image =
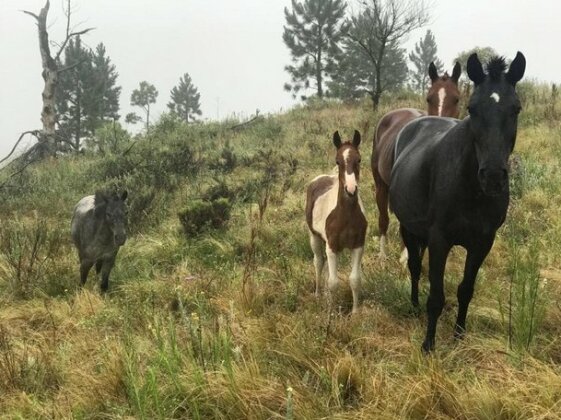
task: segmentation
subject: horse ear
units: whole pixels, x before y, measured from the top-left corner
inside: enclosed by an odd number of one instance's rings
[[[352,141],[353,146],[358,147],[361,141],[361,136],[359,131],[355,129],[354,134]]]
[[[333,143],[338,150],[341,147],[342,143],[342,141],[338,131],[334,131],[336,132],[333,135]]]
[[[94,214],[96,217],[100,217],[104,214],[106,207],[107,202],[107,198],[105,193],[101,191],[97,191],[95,192],[94,201]]]
[[[454,82],[455,83],[457,84],[460,76],[461,76],[461,66],[459,62],[456,62],[454,66],[453,71],[451,78]]]
[[[121,200],[124,201],[125,201],[128,196],[128,194],[127,190],[124,190],[121,195]]]
[[[467,61],[467,73],[469,78],[473,81],[476,86],[483,82],[485,78],[485,74],[481,63],[476,53],[472,53],[469,57]]]
[[[438,78],[438,72],[434,62],[431,62],[428,69],[428,73],[432,83],[434,83]]]
[[[526,65],[526,61],[524,56],[521,52],[517,52],[517,54],[515,58],[512,62],[510,66],[508,71],[505,76],[506,80],[514,86],[519,80],[521,80],[524,74]]]

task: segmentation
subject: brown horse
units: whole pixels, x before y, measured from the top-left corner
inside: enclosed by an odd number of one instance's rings
[[[338,288],[337,265],[337,255],[344,249],[350,249],[352,254],[352,270],[349,278],[353,297],[353,313],[357,313],[361,276],[361,260],[363,252],[367,226],[364,209],[358,193],[359,170],[361,157],[358,149],[361,139],[360,133],[355,130],[352,141],[342,142],[338,132],[334,132],[333,143],[337,149],[336,162],[338,169],[338,175],[321,175],[312,180],[307,189],[306,206],[306,219],[309,230],[311,247],[314,254],[314,260],[316,287],[316,295],[319,294],[322,273],[325,261],[324,252],[327,257],[329,275],[328,282],[330,294]]]
[[[386,236],[389,224],[388,203],[388,196],[391,172],[394,160],[395,141],[400,130],[409,122],[424,115],[429,115],[458,118],[459,114],[459,101],[460,93],[458,87],[458,80],[461,74],[461,67],[459,63],[454,65],[452,76],[447,73],[440,77],[435,66],[432,62],[429,67],[429,74],[431,81],[431,86],[427,94],[427,112],[418,109],[404,108],[391,111],[382,117],[377,127],[373,144],[371,166],[375,184],[375,197],[379,212],[380,258],[386,258]],[[402,259],[407,257],[402,255]]]

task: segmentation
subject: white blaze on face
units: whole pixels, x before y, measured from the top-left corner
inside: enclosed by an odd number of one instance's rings
[[[440,88],[438,92],[439,103],[438,108],[438,116],[442,116],[442,111],[444,103],[444,100],[446,96],[446,92],[444,88]]]
[[[350,149],[348,149],[343,152],[343,156],[345,163],[345,186],[346,190],[349,194],[354,195],[356,191],[357,187],[357,181],[354,172],[348,173],[347,169],[349,166],[349,159]]]
[[[490,95],[490,98],[494,99],[496,103],[499,103],[500,99],[500,97],[498,93],[494,92]]]

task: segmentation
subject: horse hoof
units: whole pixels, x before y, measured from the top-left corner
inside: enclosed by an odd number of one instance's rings
[[[463,340],[465,336],[465,329],[461,327],[457,326],[456,327],[454,331],[454,339],[459,340]]]
[[[432,353],[434,349],[434,344],[427,340],[425,340],[422,345],[421,348],[423,354],[428,355]]]

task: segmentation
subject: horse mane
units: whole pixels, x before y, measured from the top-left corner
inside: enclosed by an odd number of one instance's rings
[[[505,58],[501,56],[493,56],[487,64],[487,72],[492,81],[496,81],[500,80],[501,75],[506,71],[506,65]]]
[[[116,191],[111,189],[108,189],[104,190],[98,190],[95,192],[94,199],[94,206],[98,207],[101,206],[106,205],[110,200],[114,200],[118,199],[118,195]]]

